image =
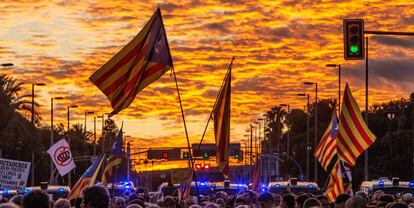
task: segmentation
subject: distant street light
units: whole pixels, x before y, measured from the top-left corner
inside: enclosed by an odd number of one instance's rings
[[[69,146],[71,145],[71,137],[69,136],[70,126],[70,109],[73,108],[78,108],[78,106],[76,105],[72,105],[67,107],[67,120],[68,124],[67,135]],[[71,189],[71,170],[68,174],[68,185]]]
[[[15,65],[12,63],[2,63],[1,66],[4,67],[10,67]]]
[[[306,181],[309,181],[309,160],[310,154],[309,156],[310,151],[309,146],[309,119],[310,115],[309,106],[309,94],[301,93],[300,93],[296,96],[307,97],[307,130],[306,147]]]
[[[35,96],[34,91],[34,87],[37,86],[44,86],[47,84],[41,83],[32,83],[32,93],[31,95],[32,101],[31,118],[31,122],[33,126],[35,126],[34,122],[35,104],[34,98]],[[31,178],[31,184],[33,187],[35,183],[34,170],[34,165],[32,164],[35,164],[34,151],[32,150],[31,154],[32,158],[31,173],[32,177]],[[33,149],[32,147],[31,149]]]
[[[52,97],[51,100],[51,116],[50,137],[50,146],[52,146],[54,142],[54,129],[53,131],[54,125],[54,119],[53,121],[54,115],[54,100],[61,100],[64,98],[62,97]],[[52,186],[54,184],[53,181],[53,162],[51,159],[50,164],[50,177],[49,182]]]
[[[85,134],[87,130],[87,115],[93,114],[96,112],[90,111],[85,111],[84,116],[84,130]]]
[[[340,105],[341,99],[340,101],[341,95],[340,96],[341,92],[341,65],[339,64],[327,64],[324,66],[329,67],[338,67],[338,113],[340,110]]]
[[[317,132],[318,128],[318,91],[318,83],[316,82],[305,82],[304,85],[315,85],[315,107],[314,105],[315,111],[314,109],[315,117],[315,121],[314,140],[314,150],[316,149],[318,141],[318,136]],[[318,161],[315,156],[314,159],[314,181],[317,182],[318,180]]]

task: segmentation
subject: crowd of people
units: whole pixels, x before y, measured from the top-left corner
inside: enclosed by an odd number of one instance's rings
[[[409,193],[393,195],[387,194],[382,191],[377,191],[369,198],[365,192],[356,192],[354,196],[347,194],[340,194],[334,202],[330,202],[326,196],[319,195],[317,196],[305,193],[300,193],[296,195],[292,193],[281,195],[265,192],[258,194],[252,191],[246,190],[242,191],[235,195],[229,195],[223,191],[197,198],[195,197],[190,197],[179,202],[178,197],[166,196],[162,196],[161,192],[150,197],[148,194],[141,194],[133,193],[120,197],[111,198],[107,189],[102,186],[97,185],[83,189],[82,193],[83,197],[78,201],[73,202],[73,207],[67,199],[61,198],[53,202],[49,198],[48,194],[42,190],[35,190],[25,195],[17,195],[10,199],[4,197],[1,199],[0,208],[68,208],[72,207],[89,208],[234,208],[334,208],[367,208],[371,207],[380,208],[414,208],[413,195]]]

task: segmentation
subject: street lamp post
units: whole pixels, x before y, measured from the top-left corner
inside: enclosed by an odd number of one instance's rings
[[[340,101],[341,95],[340,96],[341,92],[341,65],[339,64],[326,64],[326,67],[338,67],[338,113],[340,110],[340,105],[341,99]]]
[[[62,97],[52,97],[51,100],[51,116],[50,137],[50,146],[52,146],[54,142],[54,129],[53,131],[54,125],[54,102],[52,101],[57,100],[61,100],[64,98]],[[53,184],[53,162],[51,159],[50,164],[50,176],[49,183],[52,184]]]
[[[303,96],[307,97],[307,129],[306,146],[306,181],[309,181],[309,160],[310,154],[309,156],[310,151],[309,138],[309,118],[310,114],[309,109],[309,94],[305,94],[301,93],[303,94],[296,94],[299,96]]]
[[[35,91],[34,90],[35,86],[44,86],[47,84],[43,83],[32,83],[32,92],[31,97],[32,101],[31,112],[31,122],[34,128],[35,124],[34,119],[35,107],[35,103],[34,99],[35,95]],[[32,163],[31,168],[31,176],[32,174],[31,181],[31,185],[34,186],[35,182],[35,174],[34,165],[35,163],[34,152],[32,149],[31,154]],[[11,66],[9,65],[5,64],[7,65],[5,66]]]
[[[96,112],[90,111],[85,111],[84,116],[84,133],[86,133],[87,129],[87,115],[93,114]]]
[[[78,106],[76,105],[72,105],[67,107],[67,134],[69,147],[71,144],[71,137],[69,136],[70,126],[70,108],[77,108]],[[71,187],[71,172],[72,171],[68,172],[68,186]]]
[[[318,137],[317,133],[318,129],[318,86],[317,82],[306,82],[303,84],[308,85],[315,85],[315,102],[314,106],[315,110],[314,112],[315,114],[315,118],[314,123],[315,121],[314,139],[314,146],[313,150],[315,150],[317,146],[318,141]],[[314,181],[317,182],[318,182],[318,162],[315,156],[314,159]]]
[[[287,107],[288,111],[287,112],[287,116],[286,120],[288,129],[287,130],[286,151],[287,156],[289,157],[290,151],[289,152],[290,148],[290,131],[289,120],[290,108],[290,104],[280,104],[280,106],[285,107]]]

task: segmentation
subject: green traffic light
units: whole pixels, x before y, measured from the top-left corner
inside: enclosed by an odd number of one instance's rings
[[[359,47],[356,45],[351,45],[350,50],[352,53],[356,53],[359,52]]]
[[[234,156],[237,160],[239,158],[239,154],[235,154]]]
[[[204,158],[208,158],[209,157],[209,153],[208,152],[204,152],[203,156]]]

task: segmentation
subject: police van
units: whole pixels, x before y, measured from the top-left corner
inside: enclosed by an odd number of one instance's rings
[[[230,195],[235,195],[243,191],[244,191],[248,190],[248,186],[246,184],[240,183],[239,184],[231,183],[227,181],[223,182],[213,182],[211,183],[211,187],[213,191],[213,193],[221,192],[222,191]]]
[[[160,189],[164,196],[178,196],[178,189],[180,185],[181,184],[162,183]],[[213,192],[212,191],[211,183],[207,182],[197,182],[198,192],[199,195],[203,195],[206,196]],[[197,191],[194,180],[191,184],[190,193],[191,196],[197,196]]]
[[[368,196],[372,196],[377,190],[380,190],[388,194],[392,194],[393,195],[398,194],[413,193],[414,195],[414,181],[406,182],[400,181],[399,178],[392,178],[392,181],[387,178],[379,178],[381,179],[370,181],[366,181],[362,182],[360,189],[361,191],[365,192]]]
[[[42,190],[46,192],[49,196],[49,199],[54,201],[60,198],[65,198],[69,195],[70,191],[70,188],[67,186],[58,186],[48,185],[48,183],[46,182],[41,182],[41,185],[39,186],[32,187],[28,187],[22,191],[24,195],[28,193],[29,193],[34,190]]]
[[[295,178],[290,179],[292,180],[287,181],[273,182],[269,183],[268,187],[267,188],[269,192],[278,194],[283,195],[283,194],[292,193],[296,194],[301,193],[310,193],[316,195],[322,194],[322,192],[318,186],[317,183],[313,182],[305,182],[299,181]]]

